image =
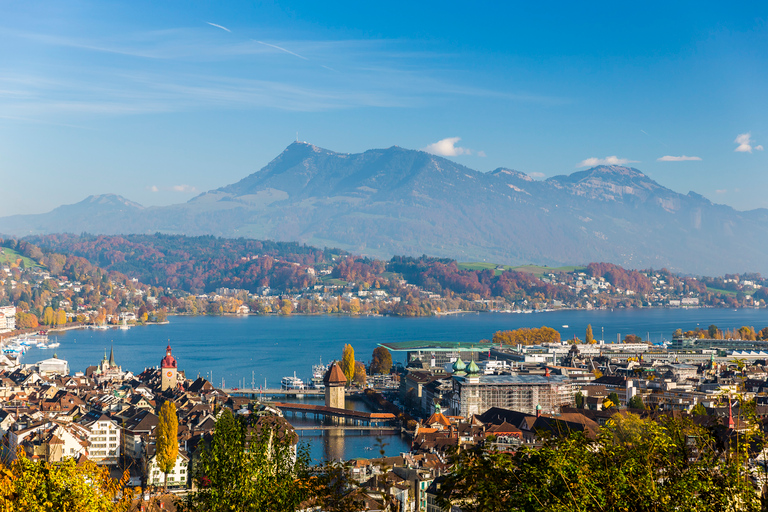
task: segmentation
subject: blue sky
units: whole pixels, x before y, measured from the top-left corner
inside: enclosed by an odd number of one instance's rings
[[[436,152],[482,172],[502,166],[517,169],[541,179],[606,161],[631,164],[665,186],[684,193],[690,189],[740,210],[768,206],[768,95],[768,7],[763,3],[672,2],[628,5],[618,2],[509,3],[353,2],[172,2],[0,1],[0,215],[43,212],[93,194],[113,192],[146,205],[182,202],[203,191],[232,183],[261,168],[296,138],[339,152],[356,152],[393,145]]]

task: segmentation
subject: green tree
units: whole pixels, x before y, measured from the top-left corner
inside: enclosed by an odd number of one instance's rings
[[[722,447],[714,434],[697,425],[689,418],[660,417],[658,422],[632,414],[615,414],[594,440],[581,432],[545,439],[541,448],[523,445],[513,453],[490,450],[482,445],[463,450],[454,456],[452,470],[441,486],[439,500],[444,508],[456,503],[464,512],[480,512],[546,510],[555,512],[586,511],[671,512],[683,509],[696,512],[732,511],[757,512],[761,508],[760,499],[749,478],[749,469],[745,463],[748,440],[743,437],[735,438],[732,444]]]
[[[719,330],[717,326],[713,324],[708,327],[708,338],[711,339],[716,339],[718,338]]]
[[[352,487],[346,467],[331,464],[317,468],[310,467],[308,451],[303,446],[294,452],[290,439],[291,431],[284,432],[281,437],[264,417],[234,417],[228,409],[224,409],[216,424],[211,444],[204,448],[193,475],[198,490],[190,493],[182,505],[183,509],[192,512],[292,512],[300,508],[301,503],[311,499],[324,510],[359,510],[350,494]],[[256,428],[261,420],[261,427]]]
[[[618,407],[621,403],[618,395],[616,392],[610,392],[607,398],[612,402],[612,403]]]
[[[166,400],[163,404],[160,411],[158,424],[156,428],[156,453],[157,463],[160,469],[164,474],[164,489],[167,489],[167,475],[174,469],[179,450],[178,443],[178,419],[175,405],[171,400]]]
[[[340,364],[342,370],[347,380],[350,384],[353,380],[355,372],[355,365],[354,350],[351,344],[345,344],[343,351],[342,358]]]
[[[581,409],[584,407],[584,403],[585,401],[583,393],[580,391],[575,394],[574,399],[575,404],[577,408]]]
[[[371,374],[389,374],[392,366],[392,356],[388,349],[380,346],[373,349],[372,361],[370,367]]]
[[[16,459],[7,467],[0,464],[0,509],[4,512],[49,512],[60,511],[83,512],[123,512],[129,509],[135,490],[126,486],[129,472],[125,472],[120,480],[111,478],[108,468],[99,466],[87,459],[79,463],[70,458],[56,464],[29,460],[21,449]]]
[[[644,409],[645,407],[641,396],[636,394],[637,395],[632,396],[628,402],[627,401],[627,406],[628,408],[639,409]]]
[[[697,402],[695,406],[692,408],[691,413],[694,415],[702,416],[706,416],[707,415],[707,411],[705,407],[701,402]]]
[[[585,340],[587,344],[595,344],[596,340],[594,339],[593,332],[591,324],[588,324],[585,335]]]

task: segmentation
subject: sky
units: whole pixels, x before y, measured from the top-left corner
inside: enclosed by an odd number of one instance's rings
[[[436,153],[484,173],[501,166],[522,171],[539,180],[605,163],[626,164],[641,170],[662,185],[684,194],[691,190],[741,211],[768,206],[768,70],[768,6],[763,2],[650,2],[629,4],[622,2],[283,2],[33,1],[0,1],[0,216],[49,211],[57,206],[77,202],[92,194],[116,193],[144,205],[174,204],[236,181],[262,168],[297,138],[336,152],[355,153],[394,145]]]

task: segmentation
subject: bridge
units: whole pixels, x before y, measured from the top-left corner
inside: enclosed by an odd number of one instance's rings
[[[324,396],[324,390],[320,389],[296,389],[288,390],[277,388],[259,388],[253,389],[232,388],[228,389],[222,389],[222,391],[231,396],[238,396],[256,398],[256,396],[306,396],[311,395],[320,396]]]
[[[396,434],[401,432],[400,427],[386,426],[375,426],[341,425],[317,425],[315,426],[294,426],[293,429],[298,432],[313,431],[342,431],[346,432],[353,431],[359,431],[361,434],[365,432],[374,432],[382,434]]]
[[[294,417],[300,416],[307,417],[307,416],[325,419],[330,419],[335,423],[341,423],[345,425],[368,426],[375,426],[386,425],[395,421],[396,417],[391,413],[373,413],[315,405],[299,403],[290,403],[272,402],[270,405],[277,407],[282,410],[286,417],[289,413]]]

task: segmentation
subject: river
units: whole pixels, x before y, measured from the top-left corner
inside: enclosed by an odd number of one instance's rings
[[[281,377],[295,373],[306,381],[310,376],[312,364],[340,359],[344,343],[352,344],[358,360],[368,361],[377,343],[416,340],[457,341],[471,343],[491,338],[495,331],[545,325],[559,330],[564,339],[575,335],[583,339],[587,324],[591,324],[595,338],[603,337],[608,343],[631,333],[656,343],[670,339],[675,328],[686,330],[714,324],[724,330],[748,325],[759,329],[768,325],[768,310],[762,309],[656,309],[574,310],[524,314],[487,313],[415,318],[328,316],[169,317],[169,324],[134,327],[128,330],[74,330],[56,336],[61,345],[56,349],[30,349],[22,358],[28,363],[51,357],[55,351],[58,357],[68,361],[72,372],[83,371],[90,365],[96,365],[113,345],[117,364],[135,373],[159,364],[167,344],[171,345],[180,369],[185,371],[188,378],[204,376],[219,386],[251,388],[252,379],[256,386],[279,387]],[[344,453],[347,458],[369,455],[356,449],[372,445],[370,438],[363,437],[359,446],[330,450],[335,453]],[[387,454],[396,454],[407,445],[388,438]],[[318,448],[315,441],[312,445],[312,458],[327,457],[329,453]],[[394,361],[404,361],[404,354],[394,354]]]

